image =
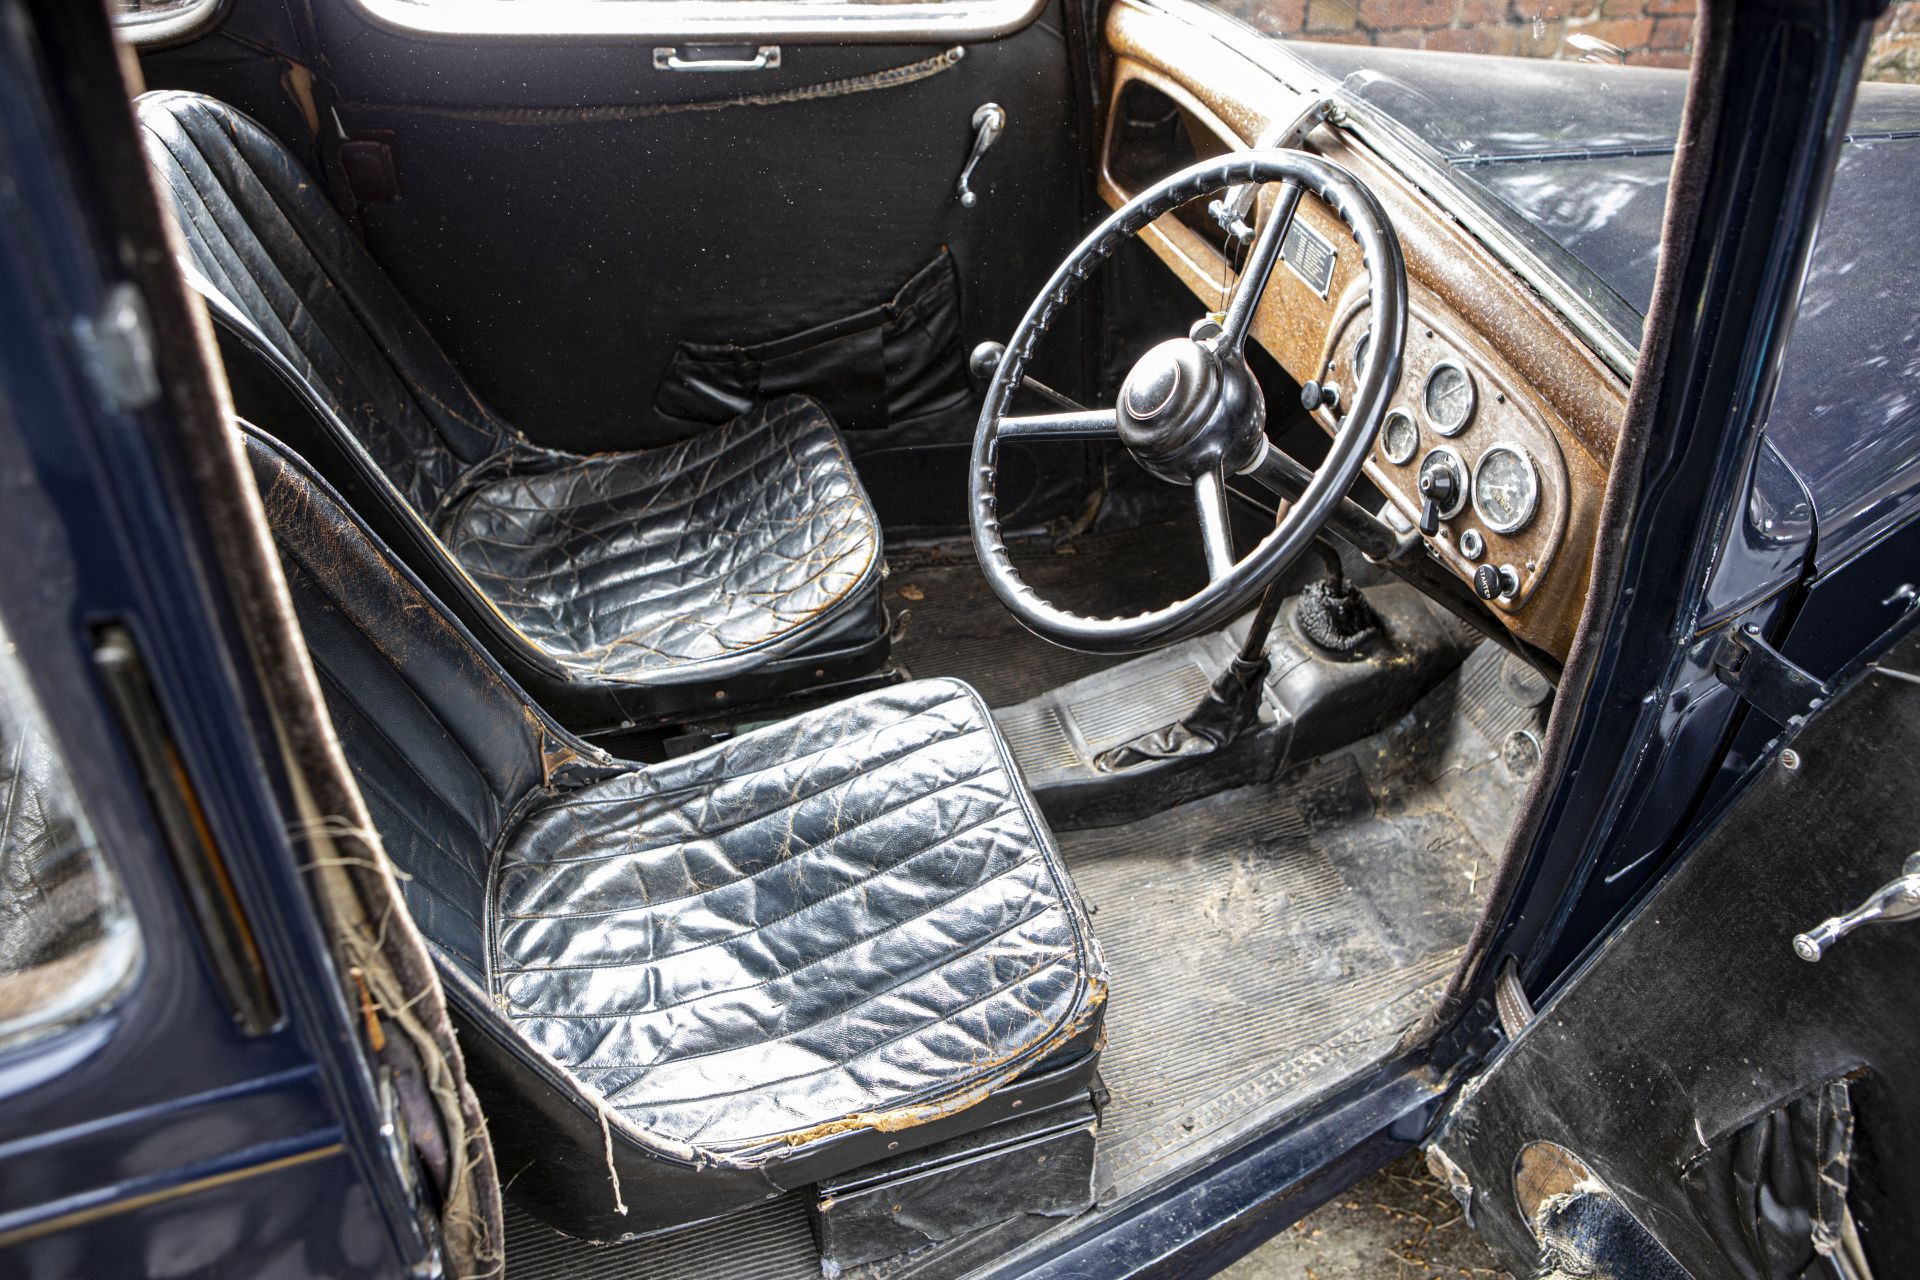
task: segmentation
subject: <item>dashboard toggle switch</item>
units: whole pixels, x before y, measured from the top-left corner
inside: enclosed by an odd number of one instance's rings
[[[1428,454],[1421,464],[1417,479],[1417,489],[1423,499],[1419,527],[1422,534],[1432,538],[1438,533],[1440,521],[1451,518],[1458,513],[1464,504],[1466,493],[1466,479],[1463,467],[1451,450],[1437,449]]]

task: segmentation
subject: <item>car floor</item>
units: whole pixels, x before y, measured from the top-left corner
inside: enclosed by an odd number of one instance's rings
[[[896,623],[892,660],[913,677],[946,675],[972,683],[993,707],[1006,707],[1126,660],[1124,656],[1090,654],[1062,648],[1035,637],[994,596],[968,543],[947,542],[889,549],[886,603]],[[1195,523],[1185,520],[1077,537],[1054,545],[1031,540],[1009,548],[1022,577],[1044,598],[1094,616],[1115,616],[1139,611],[1191,593],[1206,582],[1202,549]]]
[[[1544,712],[1509,694],[1502,650],[1486,643],[1390,730],[1292,770],[1274,782],[1221,793],[1125,825],[1057,835],[1112,972],[1094,1213],[1107,1212],[1278,1119],[1386,1053],[1431,1003],[1460,959],[1524,785],[1505,765],[1499,745],[1516,729],[1539,731]],[[913,609],[895,656],[916,675],[952,674],[972,681],[1001,706],[1116,661],[1059,651],[1019,629],[989,597],[970,558],[949,564],[927,556],[895,556],[889,605]],[[509,1187],[509,1274],[522,1280],[643,1276],[817,1277],[820,1268],[802,1192],[734,1218],[651,1241],[599,1248],[562,1238],[512,1206]],[[848,1273],[859,1278],[962,1275],[1071,1224],[1030,1216]],[[1036,565],[1031,578],[1046,591],[1051,577],[1087,585],[1092,552],[1125,556],[1133,583],[1149,590],[1185,571],[1185,545],[1139,533],[1096,538]]]

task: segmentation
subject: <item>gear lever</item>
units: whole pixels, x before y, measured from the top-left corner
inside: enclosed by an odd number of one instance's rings
[[[969,372],[982,383],[991,381],[1006,351],[1005,344],[993,341],[984,341],[976,346],[970,354],[968,364]],[[1085,406],[1031,377],[1023,375],[1020,385],[1067,410],[1085,412]]]

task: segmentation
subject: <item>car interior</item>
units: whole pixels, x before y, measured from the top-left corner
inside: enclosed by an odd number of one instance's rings
[[[450,0],[230,0],[212,26],[141,47],[135,115],[186,282],[211,319],[243,446],[338,739],[447,992],[505,1185],[508,1275],[951,1276],[1039,1250],[1308,1112],[1432,1030],[1427,1017],[1464,963],[1545,742],[1556,682],[1578,630],[1650,275],[1582,293],[1528,272],[1553,250],[1462,205],[1329,98],[1352,66],[1285,55],[1238,14],[1182,0],[1043,4],[990,36],[747,47],[448,34]],[[1626,88],[1679,106],[1684,71],[1631,67]]]

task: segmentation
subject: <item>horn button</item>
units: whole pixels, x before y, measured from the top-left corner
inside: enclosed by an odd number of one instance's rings
[[[1218,464],[1235,473],[1256,460],[1264,427],[1264,399],[1243,358],[1220,356],[1208,343],[1188,337],[1164,341],[1147,352],[1131,370],[1121,389],[1117,421],[1120,437],[1141,465],[1161,478],[1185,484]]]

